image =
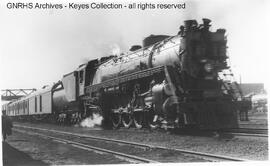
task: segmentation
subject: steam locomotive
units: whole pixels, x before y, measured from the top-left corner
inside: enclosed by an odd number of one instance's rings
[[[8,115],[14,117],[24,119],[48,120],[60,123],[78,123],[84,118],[98,114],[103,117],[102,126],[109,128],[117,128],[123,126],[127,128],[134,126],[137,128],[148,127],[155,128],[159,127],[167,129],[170,128],[181,128],[194,127],[202,129],[215,129],[234,128],[238,126],[237,117],[237,111],[239,108],[238,100],[235,89],[230,86],[231,83],[224,79],[224,72],[229,69],[227,62],[226,46],[227,40],[225,34],[225,29],[218,29],[214,32],[209,31],[211,19],[203,19],[203,24],[198,24],[196,20],[185,20],[177,35],[173,36],[157,35],[152,35],[144,39],[142,46],[138,45],[132,46],[129,53],[123,54],[116,56],[114,55],[93,60],[81,65],[74,71],[63,76],[62,80],[49,87],[47,87],[30,95],[10,103],[5,107]]]

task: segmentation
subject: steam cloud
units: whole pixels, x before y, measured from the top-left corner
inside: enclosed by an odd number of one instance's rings
[[[87,127],[92,128],[96,126],[100,126],[102,122],[103,118],[101,115],[97,114],[92,114],[94,115],[83,120],[80,124],[81,127]]]
[[[112,55],[120,55],[121,51],[120,46],[117,44],[113,44],[111,47],[112,50],[111,51]]]

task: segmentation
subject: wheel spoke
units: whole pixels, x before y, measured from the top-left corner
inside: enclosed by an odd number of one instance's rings
[[[130,128],[133,122],[133,119],[130,113],[123,113],[122,116],[122,123],[125,128]]]
[[[120,127],[121,121],[121,114],[117,113],[113,113],[112,118],[112,122],[113,126],[115,129]]]
[[[143,126],[143,113],[141,112],[137,113],[135,113],[134,116],[134,123],[136,128],[141,129]]]
[[[148,126],[152,129],[156,129],[158,126],[157,119],[157,115],[153,114],[154,113],[149,112],[148,116],[147,120],[148,118]]]

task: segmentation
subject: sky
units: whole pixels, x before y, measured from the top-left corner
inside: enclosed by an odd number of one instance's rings
[[[219,28],[225,28],[228,41],[228,53],[233,71],[238,81],[241,77],[242,82],[255,83],[268,83],[269,67],[269,45],[270,41],[269,28],[269,2],[266,0],[199,0],[143,1],[129,1],[125,0],[121,1],[112,1],[123,3],[133,2],[140,3],[186,3],[186,8],[179,10],[139,10],[135,9],[131,10],[73,10],[67,9],[59,10],[49,9],[45,10],[25,9],[7,9],[6,2],[13,2],[13,0],[7,1],[5,0],[0,2],[0,18],[1,22],[0,31],[0,62],[1,89],[14,88],[40,88],[45,85],[51,84],[60,80],[64,74],[71,72],[76,69],[79,65],[95,58],[110,55],[114,50],[119,49],[125,53],[132,45],[141,44],[142,39],[152,34],[157,34],[176,35],[184,20],[189,19],[197,19],[200,23],[202,18],[208,18],[212,20],[212,30]],[[40,2],[50,2],[55,3],[63,1],[48,0]],[[88,2],[84,1],[68,0],[67,2]],[[30,2],[37,2],[33,0]]]

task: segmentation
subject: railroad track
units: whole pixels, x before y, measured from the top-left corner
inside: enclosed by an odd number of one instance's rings
[[[131,155],[114,151],[102,148],[97,147],[84,144],[76,141],[72,141],[67,139],[60,138],[53,136],[49,136],[44,134],[31,132],[23,130],[18,129],[14,129],[15,131],[23,133],[26,133],[30,135],[35,135],[44,138],[48,138],[54,141],[66,144],[69,144],[80,149],[91,151],[95,151],[103,153],[111,154],[118,158],[128,161],[132,163],[159,163],[159,162],[152,160],[151,160],[133,155]]]
[[[247,128],[233,128],[231,129],[221,130],[221,133],[230,134],[238,136],[244,136],[259,137],[268,137],[268,129],[263,129]]]
[[[231,130],[237,130],[239,132],[247,132],[252,133],[263,134],[267,134],[268,133],[268,129],[264,128],[265,129],[260,128],[256,129],[257,128],[236,128]]]
[[[83,134],[73,133],[63,131],[55,130],[40,128],[26,126],[22,126],[14,125],[17,131],[19,129],[17,128],[24,129],[29,129],[35,131],[42,131],[46,133],[47,134],[42,134],[43,137],[47,137],[58,140],[63,142],[67,142],[72,144],[78,146],[85,148],[91,148],[95,150],[99,150],[100,147],[93,146],[89,147],[88,146],[90,145],[84,145],[84,143],[79,143],[75,141],[72,141],[65,139],[53,136],[49,136],[49,133],[56,133],[62,135],[66,138],[71,136],[77,138],[81,140],[86,139],[90,142],[95,141],[104,141],[103,145],[106,143],[112,144],[113,143],[117,144],[119,146],[130,146],[139,148],[144,149],[143,152],[146,152],[147,150],[152,153],[161,153],[165,151],[167,151],[174,154],[177,154],[204,160],[206,161],[210,161],[214,162],[219,161],[247,161],[247,160],[239,158],[229,157],[230,156],[217,155],[206,153],[187,150],[183,149],[179,149],[171,148],[160,146],[153,146],[151,145],[134,142],[124,141],[122,140],[110,139],[102,137],[91,136]],[[164,162],[163,160],[159,161],[151,159],[145,159],[147,158],[137,156],[129,154],[120,154],[121,156],[119,157],[126,157],[130,158],[126,160],[133,160],[137,162],[143,163],[147,163]],[[100,150],[107,153],[111,153],[112,150],[104,149]],[[115,155],[116,155],[121,152],[116,152]],[[139,157],[139,160],[135,158]],[[89,139],[91,140],[93,141],[89,141]],[[167,162],[169,161],[164,161]]]

